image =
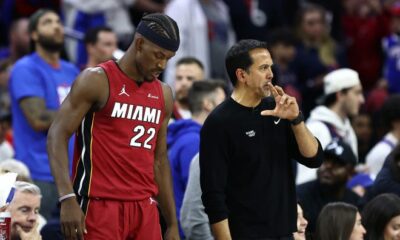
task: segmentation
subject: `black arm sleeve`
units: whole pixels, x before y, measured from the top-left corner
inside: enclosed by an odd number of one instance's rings
[[[228,218],[228,209],[226,205],[226,188],[228,172],[228,141],[227,136],[224,136],[222,125],[218,124],[215,118],[211,118],[209,117],[202,128],[200,138],[200,180],[202,191],[202,200],[205,207],[205,211],[209,218],[211,224],[221,221]]]

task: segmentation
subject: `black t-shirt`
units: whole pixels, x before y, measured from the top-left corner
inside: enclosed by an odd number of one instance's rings
[[[295,185],[291,162],[291,159],[295,159],[301,163],[314,168],[319,167],[322,162],[322,149],[319,143],[318,154],[313,158],[304,158],[300,153],[289,122],[283,119],[276,123],[278,119],[274,117],[260,115],[261,110],[273,109],[275,105],[273,98],[266,98],[255,108],[244,107],[230,98],[217,107],[209,116],[205,122],[201,131],[200,158],[202,197],[206,212],[212,224],[228,218],[231,233],[233,238],[271,237],[280,237],[289,236],[296,231],[296,224],[297,214]]]

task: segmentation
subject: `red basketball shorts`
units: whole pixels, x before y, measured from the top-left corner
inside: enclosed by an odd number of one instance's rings
[[[87,232],[84,236],[84,240],[108,240],[112,239],[119,240],[139,240],[143,239],[150,240],[160,240],[162,239],[157,206],[157,202],[151,198],[139,201],[119,201],[90,198],[87,203],[86,220],[85,220]]]

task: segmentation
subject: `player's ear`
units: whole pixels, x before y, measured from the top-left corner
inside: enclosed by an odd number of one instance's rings
[[[206,98],[204,99],[203,100],[203,109],[207,112],[211,112],[213,108],[213,103],[210,99]]]
[[[237,68],[235,72],[236,76],[238,81],[244,83],[246,82],[246,78],[247,74],[246,70],[245,70],[241,68]]]
[[[136,42],[135,40],[135,44],[134,47],[135,45],[135,50],[137,51],[141,51],[143,50],[143,46],[144,42],[145,41],[143,37],[137,37]]]

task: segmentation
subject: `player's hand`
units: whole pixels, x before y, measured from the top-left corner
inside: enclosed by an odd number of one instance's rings
[[[60,220],[61,224],[61,230],[66,240],[84,240],[83,233],[87,233],[85,223],[85,217],[75,198],[69,198],[61,202]]]
[[[16,226],[16,230],[21,240],[41,240],[42,238],[42,237],[38,231],[38,227],[39,223],[37,222],[33,228],[28,232],[26,232],[22,229],[20,225],[17,224]]]
[[[274,116],[283,119],[293,120],[294,119],[299,115],[299,107],[295,98],[286,94],[285,93],[281,87],[276,85],[274,86],[273,87],[272,83],[268,83],[269,89],[275,100],[276,104],[275,108],[272,110],[265,110],[261,112],[261,115],[266,116]]]
[[[167,240],[180,240],[179,232],[178,227],[177,225],[173,225],[173,226],[168,227],[164,236],[164,239]]]

